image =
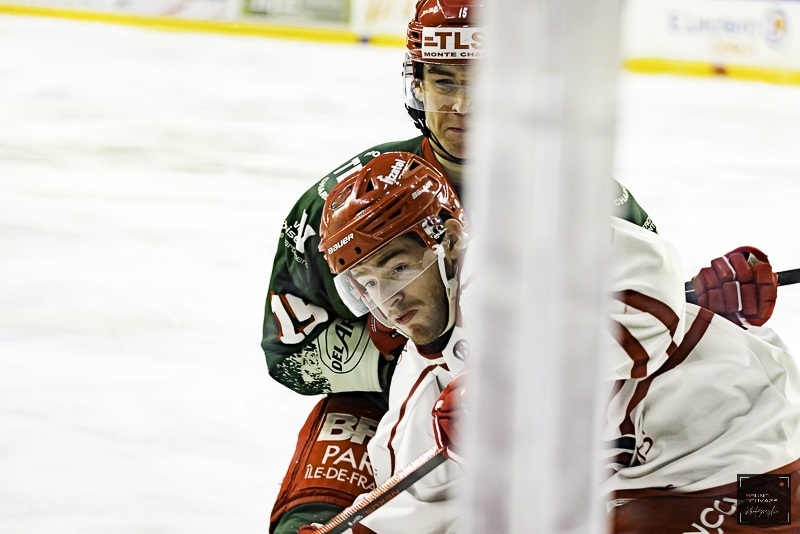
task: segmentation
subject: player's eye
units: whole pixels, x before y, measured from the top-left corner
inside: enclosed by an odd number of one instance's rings
[[[353,280],[359,285],[364,288],[374,287],[375,283],[374,278],[368,276],[362,275],[358,275],[353,272]]]
[[[450,78],[442,78],[434,80],[435,89],[443,93],[449,94],[454,93],[458,90],[458,86],[454,80]]]
[[[406,263],[403,263],[396,265],[393,267],[391,272],[393,276],[397,277],[401,277],[408,272],[409,268],[409,267]]]

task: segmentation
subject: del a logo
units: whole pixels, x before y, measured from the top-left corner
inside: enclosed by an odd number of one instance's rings
[[[307,212],[304,210],[300,221],[294,225],[296,232],[294,239],[295,248],[298,252],[303,253],[305,242],[308,238],[316,234],[315,230],[307,224],[308,216]]]
[[[484,32],[482,28],[445,28],[425,27],[422,34],[422,57],[432,59],[471,59],[480,58],[483,46]]]
[[[320,335],[317,339],[320,350],[320,358],[323,364],[331,371],[336,374],[345,374],[351,372],[357,367],[369,345],[369,333],[364,323],[355,323],[340,319],[326,329],[324,335]]]

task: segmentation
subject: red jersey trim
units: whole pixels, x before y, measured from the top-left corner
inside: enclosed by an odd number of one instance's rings
[[[732,494],[735,495],[737,488],[737,482],[693,492],[681,492],[673,488],[653,488],[639,489],[621,490],[614,492],[613,498],[618,499],[656,497],[711,497],[724,496]],[[793,462],[784,466],[763,474],[789,474],[800,469],[800,458]]]
[[[684,361],[699,342],[707,330],[714,316],[713,312],[700,307],[698,315],[686,334],[680,345],[674,350],[665,363],[653,374],[638,383],[626,411],[626,416],[620,426],[620,432],[624,435],[634,434],[634,426],[630,414],[646,395],[653,380],[672,369]]]
[[[397,432],[399,426],[405,414],[408,402],[414,394],[416,390],[423,380],[438,365],[430,365],[423,370],[417,379],[403,403],[399,411],[398,419],[392,428],[387,445],[390,455],[390,476],[395,475],[396,462],[395,453],[392,444]]]
[[[676,313],[667,305],[660,301],[633,290],[625,290],[615,294],[614,298],[625,304],[638,310],[649,314],[655,317],[667,327],[673,338],[679,324],[679,319]]]
[[[440,172],[446,177],[447,175],[444,168],[441,164],[436,156],[428,138],[427,137],[422,140],[421,146],[421,150],[422,156],[427,162],[431,164]]]
[[[649,360],[649,355],[646,350],[641,344],[630,332],[627,328],[620,323],[612,320],[612,334],[623,349],[633,361],[633,366],[630,373],[632,378],[644,378],[647,374],[647,363]]]
[[[378,534],[374,532],[374,531],[360,523],[356,524],[351,527],[353,534]]]

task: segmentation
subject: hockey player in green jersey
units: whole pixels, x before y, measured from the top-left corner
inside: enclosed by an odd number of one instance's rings
[[[347,160],[305,192],[284,221],[273,266],[266,303],[262,343],[270,375],[280,383],[303,395],[329,394],[316,407],[300,433],[297,449],[272,512],[270,531],[279,534],[294,534],[301,525],[326,522],[366,489],[360,477],[370,475],[372,469],[360,459],[387,404],[386,390],[392,376],[394,356],[405,344],[405,338],[370,318],[356,319],[337,294],[333,276],[319,247],[320,222],[325,199],[339,181],[361,170],[368,161],[385,152],[408,152],[421,157],[445,175],[460,194],[468,159],[465,150],[471,107],[471,67],[480,56],[483,32],[475,23],[482,0],[419,0],[407,33],[407,53],[403,71],[406,109],[422,135],[412,139],[381,144],[364,151]],[[616,192],[611,200],[617,216],[654,231],[654,224],[626,189],[615,183]],[[340,458],[329,456],[336,450],[354,464],[346,483],[327,476],[329,464]]]
[[[466,163],[465,142],[471,105],[469,90],[472,59],[440,59],[466,46],[473,46],[479,54],[482,31],[473,25],[475,11],[480,9],[480,2],[471,0],[423,0],[418,3],[414,20],[409,24],[407,44],[408,52],[404,67],[406,107],[414,122],[424,135],[408,140],[377,145],[347,160],[313,186],[300,198],[284,221],[270,281],[265,313],[262,343],[270,373],[278,382],[304,395],[351,391],[382,391],[387,382],[390,365],[370,340],[366,321],[356,321],[339,299],[323,255],[318,250],[320,216],[325,198],[336,183],[359,170],[374,157],[385,152],[409,152],[422,157],[443,172],[460,193]],[[654,225],[627,190],[617,185],[613,202],[619,217],[654,230]]]

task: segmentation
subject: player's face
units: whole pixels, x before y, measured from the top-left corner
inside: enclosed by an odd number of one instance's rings
[[[432,342],[442,334],[448,323],[449,304],[439,271],[437,262],[430,259],[431,251],[411,236],[406,235],[395,239],[362,263],[351,270],[352,276],[366,291],[370,299],[377,304],[378,311],[396,328],[418,345],[424,345]]]
[[[465,157],[465,146],[469,115],[472,110],[469,88],[472,81],[472,65],[453,65],[425,64],[423,68],[423,78],[418,90],[418,97],[423,102],[427,126],[447,151],[457,157]]]

